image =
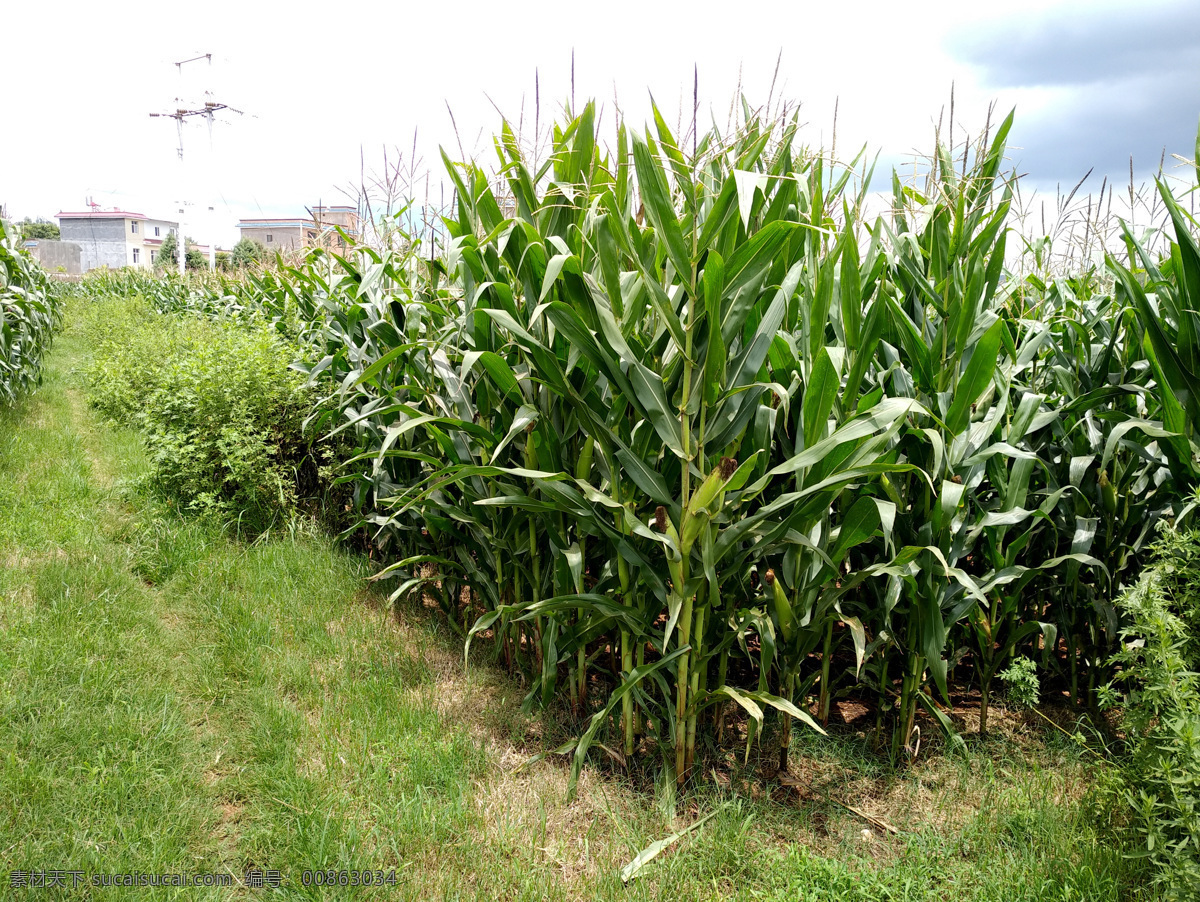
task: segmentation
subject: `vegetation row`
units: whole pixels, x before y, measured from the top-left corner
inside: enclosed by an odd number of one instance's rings
[[[898,764],[915,757],[934,726],[961,746],[955,690],[979,689],[979,733],[986,733],[994,682],[1014,662],[1084,709],[1112,701],[1113,655],[1128,676],[1141,666],[1123,641],[1154,618],[1121,588],[1152,594],[1141,575],[1160,524],[1185,525],[1195,508],[1200,414],[1200,258],[1196,223],[1164,183],[1158,186],[1170,226],[1164,254],[1125,226],[1122,251],[1075,272],[1055,273],[1011,225],[1015,178],[1003,172],[1010,118],[960,152],[940,146],[923,189],[893,178],[889,213],[867,216],[869,172],[799,145],[796,120],[771,123],[748,111],[733,135],[710,131],[685,150],[659,115],[646,135],[619,128],[612,148],[602,145],[593,105],[554,129],[553,153],[537,163],[505,125],[496,141],[498,179],[477,165],[444,161],[456,193],[445,242],[425,248],[396,221],[397,243],[340,257],[316,249],[300,264],[192,284],[131,274],[88,279],[94,297],[140,296],[164,313],[200,314],[227,331],[252,330],[235,359],[290,346],[306,385],[271,375],[272,390],[306,393],[307,424],[280,418],[301,448],[318,433],[341,441],[338,511],[350,504],[388,562],[378,577],[398,580],[394,595],[434,598],[468,644],[487,638],[500,660],[526,677],[530,706],[565,703],[578,713],[580,737],[568,747],[574,778],[595,743],[623,762],[657,751],[682,785],[707,747],[743,734],[748,748],[776,718],[784,768],[795,721],[821,732],[839,696],[869,700],[879,749]],[[272,439],[242,471],[221,441],[202,467],[216,482],[186,490],[238,509],[246,482],[267,471],[283,509],[296,503],[301,466]],[[165,461],[185,460],[210,420],[192,410],[172,425],[155,413]],[[1178,816],[1150,855],[1196,843],[1197,816],[1156,794]],[[99,398],[139,366],[115,347],[93,379]],[[241,399],[220,358],[188,345],[181,353],[219,384]],[[278,350],[247,371],[277,372]],[[172,383],[159,397],[164,411],[182,395]],[[328,469],[309,492],[332,493]],[[1143,737],[1164,722],[1159,715],[1141,724]]]
[[[61,298],[51,285],[48,276],[23,250],[20,229],[0,218],[0,405],[11,404],[20,393],[40,383],[42,358],[51,343],[54,330],[61,321]]]

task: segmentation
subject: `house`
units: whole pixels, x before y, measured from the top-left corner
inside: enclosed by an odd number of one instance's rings
[[[158,251],[167,234],[178,234],[179,224],[175,222],[149,218],[143,214],[116,209],[104,210],[95,208],[86,212],[61,212],[57,214],[62,240],[77,243],[81,249],[80,270],[84,271],[103,266],[118,268],[127,266],[149,267],[157,263]]]
[[[238,222],[241,238],[255,241],[270,250],[296,249],[312,247],[322,247],[345,250],[348,241],[338,232],[338,228],[353,242],[358,238],[358,217],[357,208],[352,206],[328,206],[318,205],[312,208],[311,215],[299,217],[244,219]]]

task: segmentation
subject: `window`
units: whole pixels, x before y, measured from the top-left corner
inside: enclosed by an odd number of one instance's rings
[[[153,265],[156,261],[157,251],[151,249],[150,256],[150,261]]]
[[[131,231],[134,235],[138,233],[138,222],[131,222]]]
[[[268,243],[272,243],[273,241],[273,235],[269,233],[267,234],[266,235],[266,242]]]
[[[160,227],[155,225],[154,229],[154,233],[155,237],[159,237],[160,235]]]
[[[134,248],[132,251],[132,260],[135,265],[139,263],[140,253],[139,248]]]

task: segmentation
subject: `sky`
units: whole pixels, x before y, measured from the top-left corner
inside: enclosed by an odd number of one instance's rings
[[[183,217],[188,235],[230,246],[240,217],[297,216],[316,203],[353,203],[359,186],[383,173],[385,157],[416,174],[416,193],[438,199],[443,169],[438,150],[491,163],[490,137],[505,116],[532,135],[536,83],[543,131],[571,99],[573,56],[575,101],[595,98],[611,131],[617,108],[632,127],[646,123],[651,96],[672,123],[691,116],[693,77],[698,77],[702,124],[726,122],[738,86],[754,107],[782,100],[799,109],[807,143],[829,147],[834,138],[843,157],[865,145],[884,172],[931,151],[938,122],[946,139],[952,90],[956,141],[1016,108],[1008,154],[1027,194],[1068,190],[1091,168],[1082,190],[1098,190],[1103,176],[1127,186],[1132,155],[1136,182],[1149,180],[1165,154],[1168,175],[1188,176],[1171,154],[1194,158],[1200,107],[1200,2],[1000,2],[987,6],[940,0],[920,4],[779,2],[728,4],[614,0],[604,4],[355,2],[287,5],[250,0],[120,7],[72,1],[11,4],[0,20],[5,75],[4,129],[0,133],[0,202],[12,218],[48,218],[95,203],[168,219]],[[185,121],[181,162],[175,121],[150,115],[204,104],[205,98],[228,105],[209,126],[200,116]]]

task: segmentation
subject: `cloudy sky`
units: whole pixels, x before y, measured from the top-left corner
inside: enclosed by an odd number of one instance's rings
[[[1170,154],[1193,157],[1200,109],[1200,2],[1006,2],[968,11],[961,0],[933,0],[924,4],[787,2],[696,4],[617,0],[602,4],[352,2],[291,5],[250,1],[121,6],[72,2],[17,5],[4,11],[5,128],[0,133],[0,200],[12,217],[47,217],[94,202],[172,219],[184,200],[189,234],[231,242],[240,216],[296,215],[317,202],[344,203],[363,173],[380,173],[385,155],[417,156],[437,197],[441,166],[437,148],[487,160],[488,138],[504,114],[533,132],[535,72],[539,83],[543,128],[570,96],[573,50],[576,100],[596,97],[609,127],[618,107],[629,121],[644,123],[651,94],[672,121],[691,104],[693,67],[698,65],[702,119],[725,122],[739,81],[751,104],[766,104],[779,60],[773,95],[799,105],[810,144],[830,144],[836,105],[838,150],[865,144],[886,168],[931,150],[936,122],[946,123],[953,84],[957,140],[981,130],[993,101],[1000,116],[1017,108],[1009,154],[1028,191],[1071,187],[1090,167],[1095,171],[1084,188],[1098,189],[1103,174],[1128,184],[1130,155],[1139,181],[1149,178],[1166,150],[1166,169],[1182,176]],[[243,113],[221,112],[212,130],[195,118],[183,129],[184,161],[178,161],[175,122],[148,115],[203,103],[206,93]],[[208,53],[213,59],[175,67],[175,62]],[[197,211],[215,207],[211,223]]]

